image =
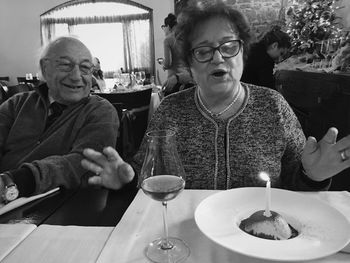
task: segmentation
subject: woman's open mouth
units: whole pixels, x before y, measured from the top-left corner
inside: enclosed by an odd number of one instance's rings
[[[225,76],[226,76],[227,72],[224,70],[215,70],[211,72],[211,76],[213,76],[215,78],[221,78]]]

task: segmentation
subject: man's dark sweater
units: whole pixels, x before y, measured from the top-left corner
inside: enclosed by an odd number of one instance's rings
[[[88,147],[100,151],[107,146],[115,146],[119,122],[117,113],[112,105],[106,100],[94,95],[88,97],[75,104],[67,106],[62,113],[50,126],[46,127],[49,103],[47,96],[47,87],[44,83],[34,91],[16,94],[8,100],[0,105],[0,172],[11,171],[28,170],[24,173],[14,173],[13,178],[19,189],[21,194],[28,195],[43,192],[58,186],[63,186],[67,188],[72,188],[84,183],[86,171],[80,164],[83,149]]]

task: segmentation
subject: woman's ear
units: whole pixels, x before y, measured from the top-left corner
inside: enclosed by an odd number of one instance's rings
[[[278,42],[274,42],[270,45],[271,47],[271,49],[278,49],[279,45],[278,46]]]

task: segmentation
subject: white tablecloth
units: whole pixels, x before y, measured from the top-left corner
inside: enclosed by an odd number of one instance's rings
[[[2,262],[3,259],[20,243],[36,228],[36,225],[32,224],[0,224],[0,261]]]
[[[1,262],[4,263],[16,263],[20,262],[31,263],[92,263],[96,261],[105,243],[112,231],[114,227],[91,227],[69,226],[62,226],[42,225],[38,227],[26,238]]]
[[[100,255],[97,262],[101,263],[118,262],[143,263],[148,262],[144,255],[144,251],[146,244],[163,235],[162,215],[162,208],[160,202],[154,201],[149,198],[140,190],[137,195],[119,223],[115,228]],[[168,207],[168,215],[169,235],[178,237],[182,239],[187,243],[191,250],[191,254],[186,263],[221,263],[236,262],[241,263],[250,262],[254,263],[267,262],[260,259],[252,258],[235,253],[217,245],[210,240],[201,233],[196,224],[194,218],[194,212],[198,204],[205,198],[217,192],[212,190],[185,190],[175,199],[169,202]],[[342,212],[350,219],[350,194],[347,192],[322,192],[320,193],[305,193],[329,203]],[[350,262],[350,254],[344,253],[338,253],[320,260],[307,262],[320,262],[324,263],[337,262]]]

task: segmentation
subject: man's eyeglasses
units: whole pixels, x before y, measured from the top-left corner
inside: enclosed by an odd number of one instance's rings
[[[222,57],[225,58],[230,58],[236,56],[239,52],[242,46],[243,42],[242,40],[233,40],[222,43],[221,45],[220,45],[216,47],[207,46],[203,46],[197,47],[192,49],[192,54],[195,59],[199,62],[202,63],[206,62],[211,61],[213,57],[216,50],[218,50]]]
[[[66,73],[72,72],[75,66],[78,65],[80,72],[84,75],[88,75],[92,73],[94,68],[94,66],[92,63],[88,62],[83,62],[80,64],[79,65],[75,63],[63,61],[56,61],[56,67],[59,71],[64,72],[68,72]]]

